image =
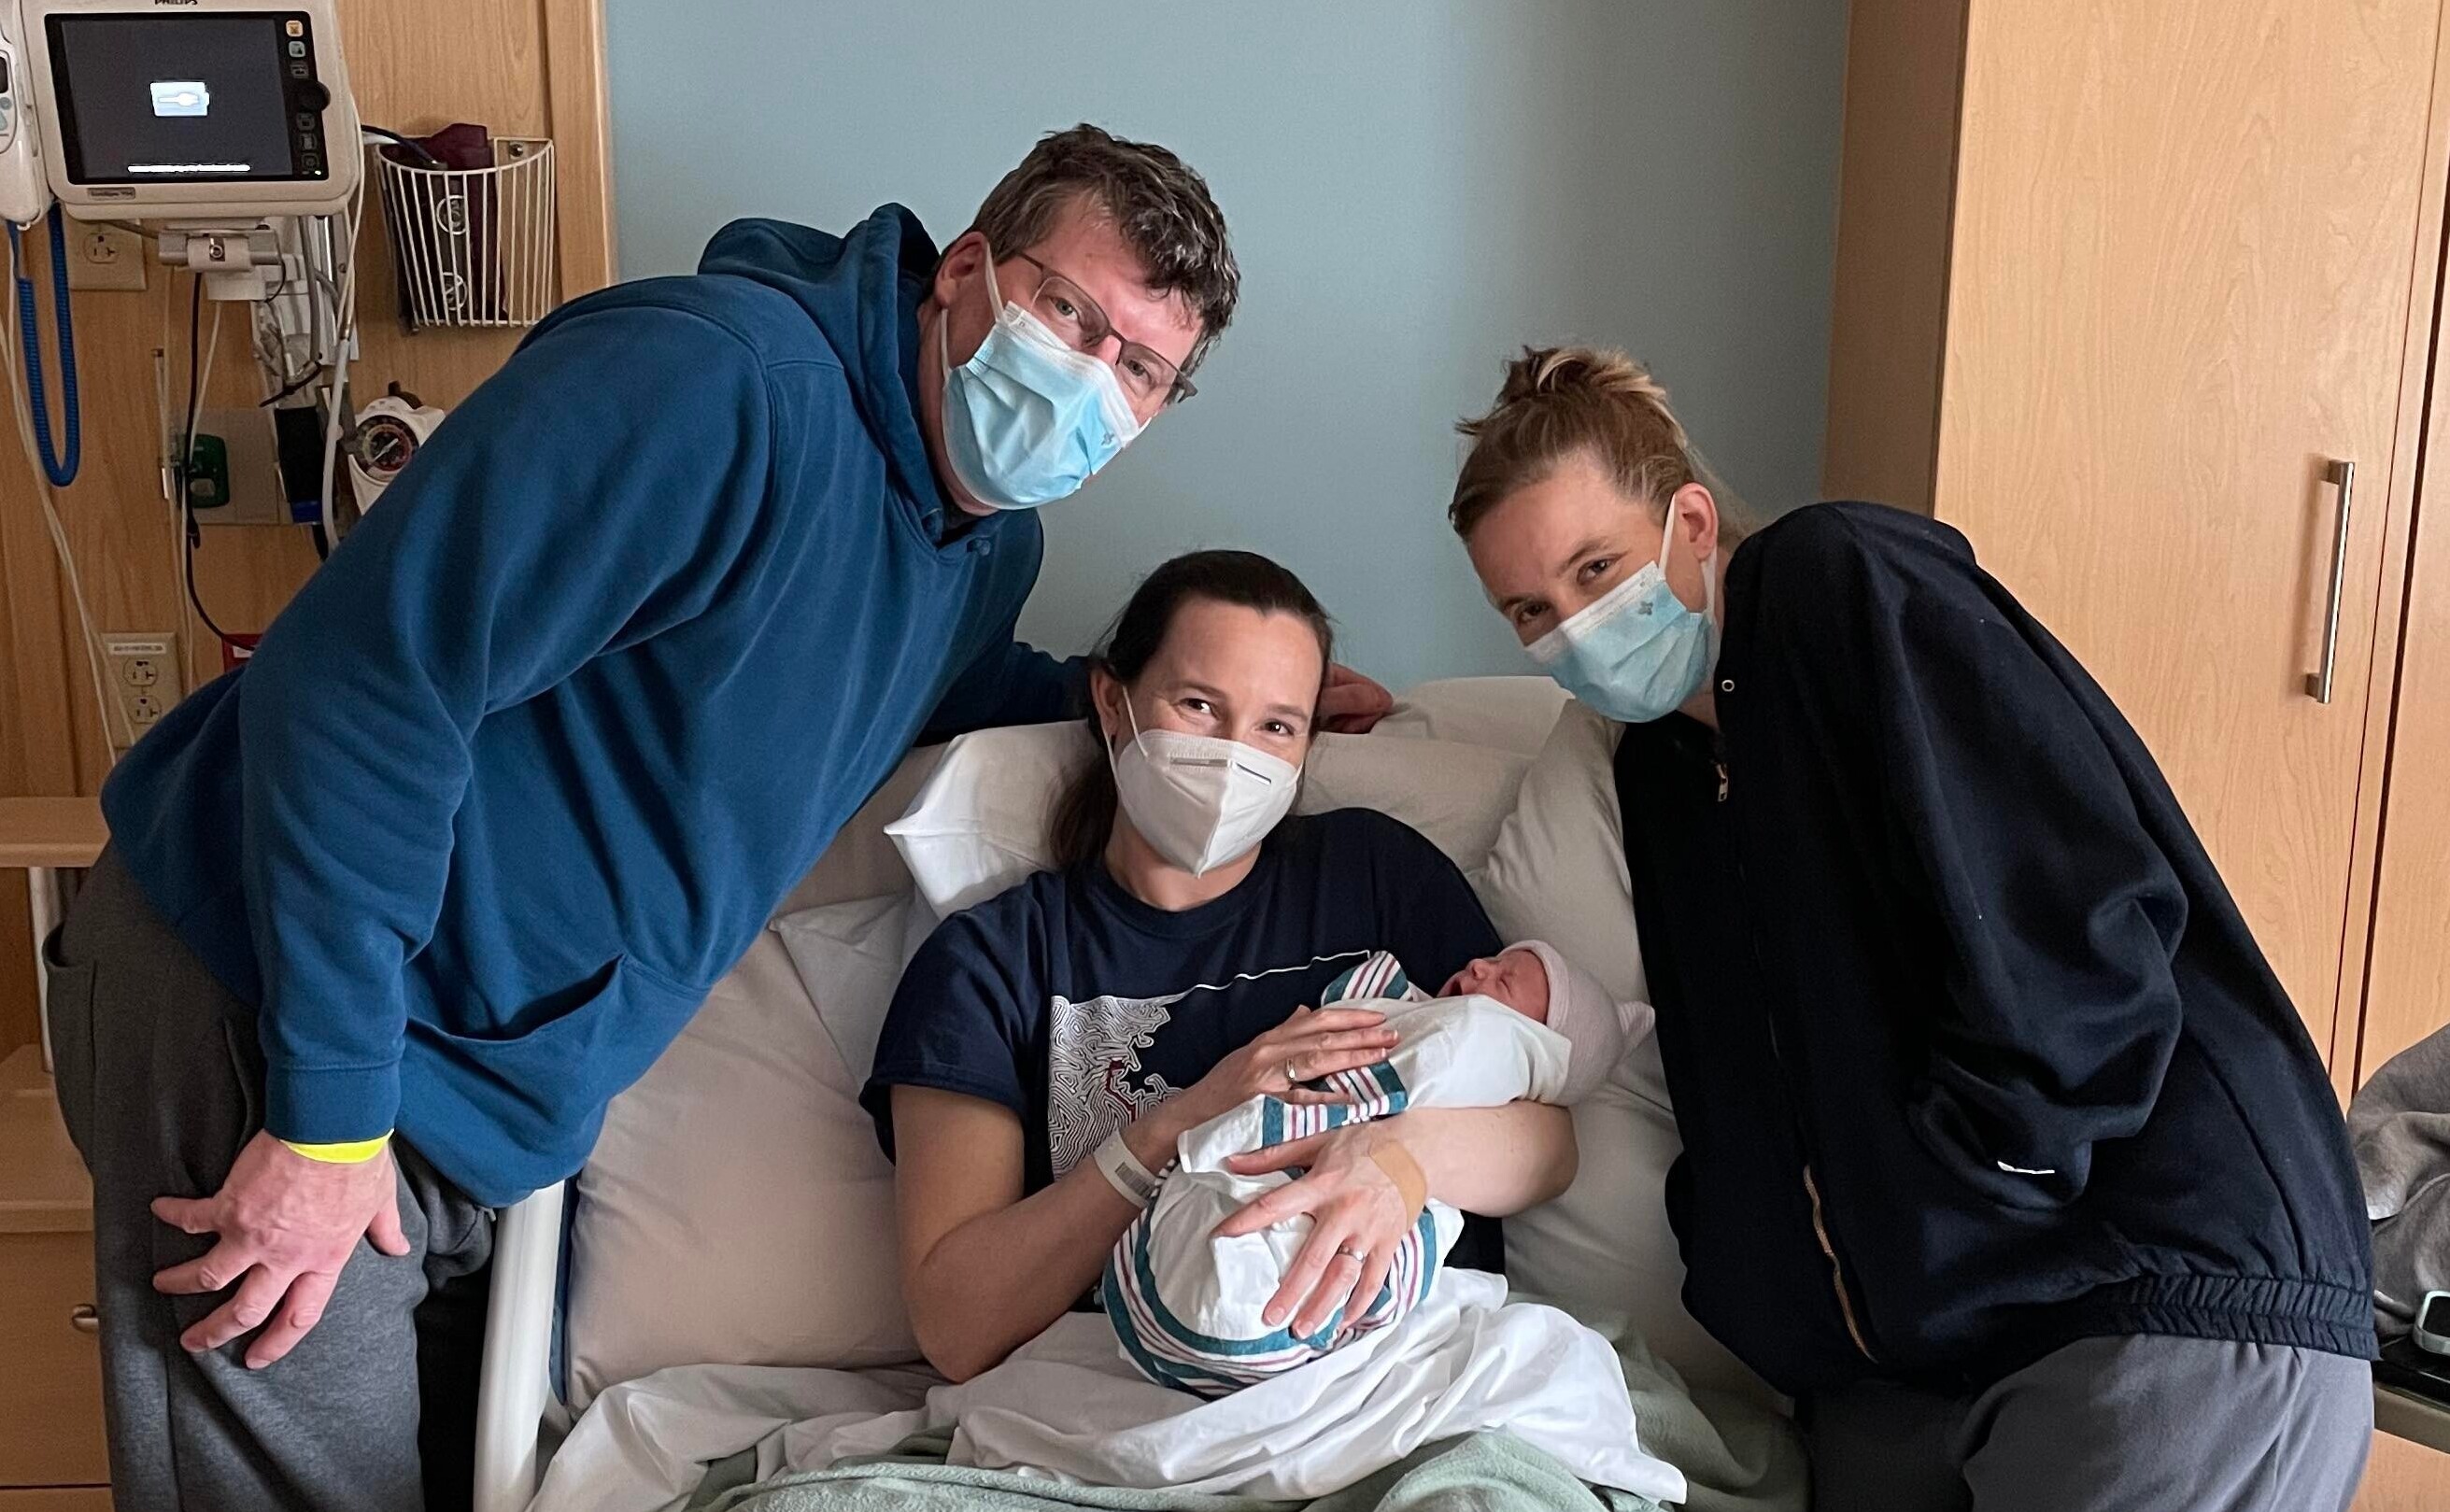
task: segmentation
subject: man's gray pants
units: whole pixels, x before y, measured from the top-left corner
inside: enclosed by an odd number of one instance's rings
[[[49,1024],[62,1113],[93,1177],[97,1299],[114,1501],[120,1510],[278,1508],[397,1512],[467,1504],[472,1483],[474,1410],[493,1219],[398,1139],[394,1144],[407,1257],[381,1256],[361,1238],[319,1325],[281,1362],[252,1372],[242,1362],[250,1335],[212,1351],[187,1354],[178,1337],[227,1296],[161,1296],[150,1285],[155,1271],[205,1253],[216,1236],[186,1234],[151,1216],[156,1196],[204,1197],[217,1192],[241,1149],[262,1127],[264,1075],[254,1010],[226,992],[160,919],[114,855],[104,855],[47,950]]]
[[[2371,1373],[2367,1362],[2301,1348],[2176,1337],[2130,1336],[2079,1341],[1974,1394],[1949,1396],[1875,1381],[1815,1396],[1806,1413],[1816,1512],[2345,1512],[2362,1477],[2373,1432]]]

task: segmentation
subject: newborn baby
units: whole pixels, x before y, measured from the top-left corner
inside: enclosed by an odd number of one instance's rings
[[[1378,1064],[1311,1084],[1348,1095],[1347,1102],[1308,1106],[1258,1095],[1184,1134],[1152,1207],[1128,1228],[1110,1255],[1099,1292],[1126,1357],[1152,1380],[1212,1399],[1298,1366],[1404,1316],[1423,1298],[1462,1229],[1460,1212],[1431,1198],[1398,1249],[1385,1285],[1355,1315],[1350,1303],[1307,1337],[1260,1316],[1309,1237],[1310,1219],[1299,1217],[1253,1234],[1219,1239],[1214,1231],[1229,1215],[1293,1175],[1239,1176],[1225,1169],[1227,1158],[1413,1107],[1490,1107],[1523,1099],[1570,1105],[1599,1087],[1649,1023],[1647,1005],[1617,1003],[1600,983],[1544,942],[1528,941],[1466,966],[1434,998],[1410,984],[1393,956],[1375,952],[1331,984],[1320,1004],[1382,999],[1400,1043]]]

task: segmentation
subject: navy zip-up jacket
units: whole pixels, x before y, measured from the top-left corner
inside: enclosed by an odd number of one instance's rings
[[[1014,624],[1041,560],[1040,526],[1026,513],[962,523],[934,479],[917,417],[918,313],[938,254],[913,215],[887,205],[843,238],[772,222],[739,222],[713,239],[696,277],[634,281],[570,302],[449,417],[390,491],[272,625],[251,664],[197,692],[131,752],[103,793],[115,846],[150,901],[229,991],[260,1009],[269,1132],[293,1141],[342,1142],[398,1130],[471,1197],[496,1206],[572,1173],[592,1147],[608,1099],[647,1069],[827,843],[923,733],[1060,717],[1082,673],[1015,642]]]
[[[1878,506],[1840,502],[1799,510],[1741,544],[1727,567],[1716,734],[1682,715],[1624,730],[1616,763],[1629,871],[1662,1057],[1686,1149],[1667,1187],[1693,1314],[1775,1386],[1797,1395],[1874,1374],[1947,1386],[1987,1382],[2088,1335],[2163,1334],[2294,1346],[2362,1357],[2373,1352],[2367,1227],[2341,1114],[2315,1048],[2150,756],[2102,689],[1942,524]]]

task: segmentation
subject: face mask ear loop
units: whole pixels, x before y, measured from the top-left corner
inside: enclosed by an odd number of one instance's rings
[[[1139,747],[1140,738],[1135,711],[1132,706],[1128,687],[1120,684],[1118,679],[1118,685],[1121,689],[1127,716],[1132,731],[1131,745],[1136,748]],[[1101,725],[1099,738],[1108,757],[1110,771],[1115,777],[1119,788],[1119,776],[1115,745],[1105,733]]]
[[[991,321],[1001,317],[1004,302],[996,271],[996,257],[993,247],[989,242],[982,265],[982,272],[989,299]]]
[[[1701,561],[1705,599],[1703,612],[1711,627],[1712,654],[1715,661],[1719,638],[1723,629],[1719,616],[1718,594],[1719,591],[1718,552],[1716,548]],[[1679,517],[1671,497],[1667,510],[1666,526],[1658,565],[1663,581],[1670,546],[1678,531]]]
[[[995,256],[990,243],[982,266],[989,300],[990,326],[1001,318],[1002,300],[995,269]],[[949,357],[950,305],[938,318],[939,339],[939,360],[945,386],[949,389],[953,369]]]

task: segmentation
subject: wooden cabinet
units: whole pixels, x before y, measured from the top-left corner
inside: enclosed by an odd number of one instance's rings
[[[2091,0],[2036,7],[1996,0],[1857,0],[1843,174],[1826,489],[1926,510],[1968,532],[1982,558],[2091,669],[2148,739],[2345,1093],[2388,1055],[2450,1018],[2450,776],[2421,755],[2450,741],[2450,505],[2421,511],[2420,462],[2442,414],[2428,415],[2450,141],[2442,0]]]
[[[1974,4],[1968,30],[1933,503],[2111,691],[2159,757],[2319,1045],[2333,1043],[2386,517],[2393,489],[2405,377],[2424,365],[2428,333],[2410,319],[2438,0]],[[2355,464],[2335,652],[2327,649],[2342,494],[2332,462]],[[2308,681],[2329,660],[2335,672],[2327,704]]]
[[[46,1233],[0,1233],[0,1266],[11,1285],[0,1297],[0,1356],[10,1367],[0,1373],[0,1487],[101,1484],[109,1479],[103,1426],[90,1232],[68,1231]]]
[[[1854,0],[1824,488],[1927,511],[1967,532],[1985,564],[2087,663],[2147,738],[2330,1065],[2343,1097],[2393,1054],[2450,1020],[2450,360],[2440,357],[2444,203],[2450,192],[2450,48],[2440,0]],[[2392,1438],[2380,1442],[2363,1508],[2450,1508],[2450,1458]]]
[[[29,1045],[0,1059],[0,1493],[37,1498],[21,1504],[68,1504],[64,1488],[107,1482],[95,1315],[89,1184],[63,1128],[38,1050]],[[0,1498],[0,1512],[18,1504]]]

